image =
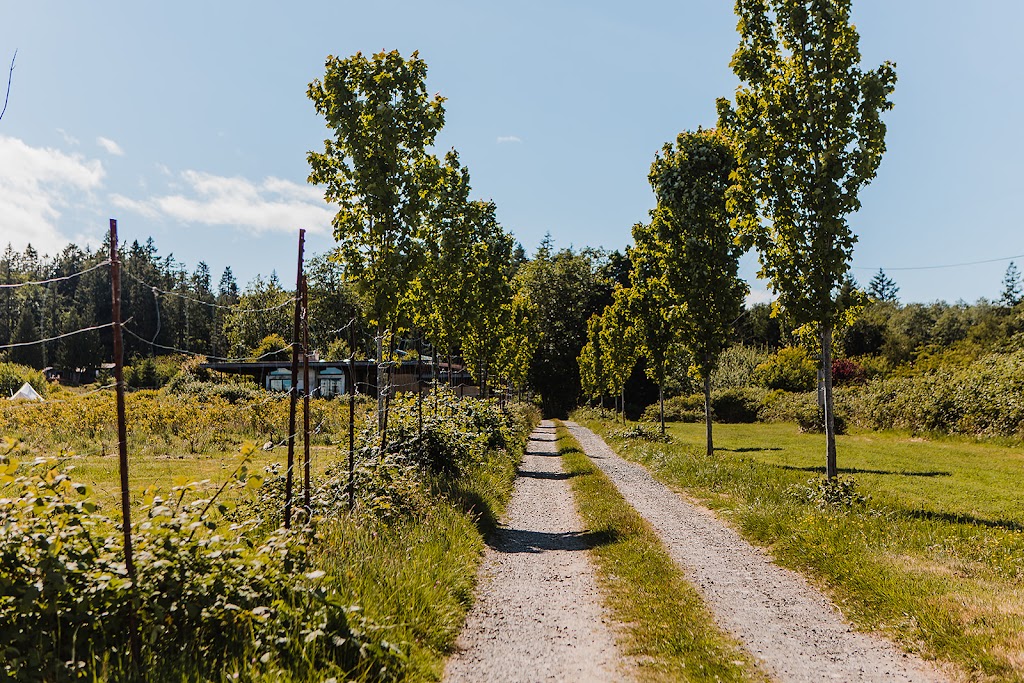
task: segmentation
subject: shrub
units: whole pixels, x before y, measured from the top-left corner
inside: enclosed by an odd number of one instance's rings
[[[844,358],[833,360],[832,365],[833,385],[837,386],[851,384],[863,384],[866,380],[866,372],[863,366],[854,360]]]
[[[817,363],[809,357],[803,348],[795,347],[788,347],[779,350],[776,355],[767,361],[757,366],[754,372],[754,381],[766,388],[794,392],[800,392],[813,390],[817,380]]]
[[[767,392],[761,389],[750,387],[746,388],[736,388],[712,393],[712,408],[715,421],[730,424],[756,422]]]
[[[5,456],[2,466],[7,497],[0,506],[0,653],[0,670],[12,681],[91,679],[132,680],[127,634],[133,621],[141,646],[140,668],[153,674],[148,680],[216,679],[234,667],[245,666],[251,680],[265,674],[272,678],[285,667],[292,671],[355,670],[368,649],[384,660],[398,658],[391,645],[373,637],[377,631],[355,608],[341,602],[308,560],[317,538],[307,531],[278,531],[260,539],[245,535],[249,520],[229,528],[214,499],[200,496],[201,484],[179,484],[165,494],[151,487],[145,494],[142,519],[133,525],[137,579],[134,585],[127,578],[116,519],[108,517],[92,502],[89,492],[55,462],[41,459],[25,467]],[[260,482],[246,473],[250,449],[244,452],[231,482],[244,488]]]
[[[720,354],[717,366],[711,376],[711,384],[714,391],[735,388],[750,387],[756,368],[760,365],[770,361],[774,356],[769,350],[737,344],[727,348]]]
[[[700,393],[687,396],[675,396],[665,400],[665,421],[670,422],[680,422],[689,423],[700,422],[704,420],[704,397]],[[657,402],[645,408],[642,419],[649,422],[660,422],[660,410],[659,403]]]

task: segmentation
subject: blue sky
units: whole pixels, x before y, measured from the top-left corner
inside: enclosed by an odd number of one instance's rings
[[[123,239],[154,238],[161,255],[172,253],[191,268],[204,259],[216,275],[229,264],[242,282],[276,269],[286,282],[293,278],[295,230],[307,227],[312,252],[330,248],[330,209],[307,183],[306,151],[320,148],[327,133],[304,94],[308,82],[322,73],[325,56],[384,50],[418,51],[429,65],[428,89],[446,96],[447,124],[437,143],[439,153],[455,146],[471,172],[475,196],[496,201],[501,222],[531,251],[549,231],[557,244],[622,249],[654,203],[646,176],[656,150],[682,130],[715,124],[715,97],[732,95],[737,83],[727,65],[737,41],[731,1],[649,2],[301,2],[234,1],[157,3],[100,1],[5,3],[0,31],[0,61],[4,73],[15,48],[18,54],[8,111],[0,122],[0,244],[32,245],[50,254],[68,242],[99,244],[108,217],[117,217]],[[866,68],[888,59],[897,62],[896,108],[888,114],[888,151],[873,185],[863,192],[864,209],[850,220],[859,238],[853,272],[863,285],[880,265],[900,285],[903,301],[996,298],[1007,261],[944,269],[898,270],[1004,258],[1024,254],[1024,235],[1016,212],[1023,172],[1021,75],[1024,4],[1016,0],[982,0],[969,4],[944,0],[853,0]],[[764,298],[764,283],[755,282],[756,255],[743,260],[756,299]]]

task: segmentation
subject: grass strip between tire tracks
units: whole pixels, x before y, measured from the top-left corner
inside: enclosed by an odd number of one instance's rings
[[[563,424],[557,423],[557,447],[575,495],[577,506],[585,526],[601,540],[592,549],[607,605],[615,619],[624,626],[617,634],[626,654],[636,662],[639,680],[650,681],[769,681],[735,639],[718,629],[699,595],[668,555],[654,531],[623,498],[614,485],[588,458]]]

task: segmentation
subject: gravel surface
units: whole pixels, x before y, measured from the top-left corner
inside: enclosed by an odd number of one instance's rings
[[[707,509],[691,503],[655,480],[643,466],[623,460],[591,431],[573,422],[565,423],[591,459],[613,481],[627,501],[655,528],[674,560],[683,567],[689,580],[700,590],[719,624],[738,638],[776,680],[815,683],[821,681],[938,682],[947,680],[934,666],[901,651],[883,638],[853,631],[829,600],[794,572],[775,566],[765,553],[749,544]]]
[[[545,420],[532,435],[502,527],[490,538],[482,567],[476,601],[446,667],[444,681],[616,681],[625,678],[622,662],[603,609],[587,551],[588,539],[574,505],[572,493],[555,446],[555,427]]]

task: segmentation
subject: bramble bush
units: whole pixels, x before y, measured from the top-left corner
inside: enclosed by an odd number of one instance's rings
[[[374,433],[365,430],[359,437],[356,514],[347,514],[347,449],[339,449],[339,460],[314,481],[311,510],[302,510],[299,486],[295,490],[293,531],[280,528],[284,480],[279,471],[258,477],[250,471],[255,446],[250,442],[241,449],[234,471],[211,496],[210,482],[175,481],[170,488],[150,487],[140,498],[132,525],[137,581],[130,581],[124,560],[119,518],[98,507],[90,490],[73,480],[73,470],[52,457],[18,461],[30,449],[8,442],[0,454],[0,670],[9,681],[129,681],[144,678],[155,681],[260,680],[394,680],[403,677],[409,653],[421,647],[421,627],[397,622],[415,618],[461,624],[480,537],[467,538],[476,516],[495,517],[497,479],[508,489],[529,428],[539,419],[534,409],[515,405],[505,412],[493,401],[460,400],[444,394],[424,412],[423,438],[418,429],[419,408],[413,398],[393,399],[392,440],[382,453]],[[352,591],[354,565],[334,565],[338,538],[376,536],[374,529],[404,537],[430,538],[422,566],[436,567],[453,543],[462,544],[460,569],[438,578],[404,575],[404,563],[358,554],[383,580],[432,585],[430,597],[399,619],[402,600],[358,592],[379,589],[378,584]],[[159,392],[133,394],[172,432],[192,429],[175,420],[198,420],[195,411],[183,412]],[[440,652],[449,646],[455,632],[448,628],[429,646]],[[141,646],[141,661],[131,661],[129,634],[134,628]],[[366,616],[359,605],[364,599],[378,605],[378,622]],[[434,515],[451,516],[451,524],[428,534]],[[98,394],[65,404],[78,407],[110,397]],[[229,412],[236,407],[220,400],[216,409]],[[371,543],[364,552],[392,552]]]

